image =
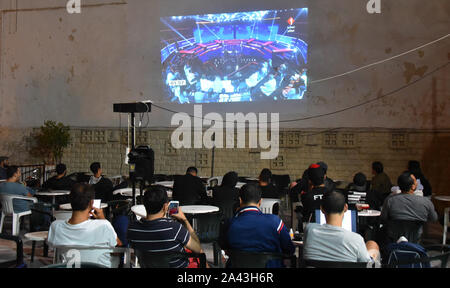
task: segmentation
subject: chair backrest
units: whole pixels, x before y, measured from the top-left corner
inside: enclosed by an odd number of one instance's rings
[[[82,262],[75,265],[69,265],[66,263],[53,264],[51,265],[41,267],[41,268],[48,269],[69,269],[73,268],[88,269],[104,269],[109,267],[107,267],[96,263]]]
[[[280,253],[262,252],[251,252],[235,250],[229,250],[228,253],[230,257],[231,268],[266,268],[268,264],[272,261],[276,260],[281,261],[288,259],[291,261],[291,268],[295,268],[297,260],[295,255],[285,255]]]
[[[367,268],[369,267],[369,263],[363,262],[343,262],[327,261],[311,260],[307,260],[305,259],[302,266],[306,268]]]
[[[23,243],[20,237],[6,234],[0,234],[0,239],[2,239],[10,241],[14,241],[16,244],[16,259],[12,261],[8,261],[6,262],[0,263],[0,268],[9,268],[14,267],[18,268],[27,266],[24,264],[23,257]]]
[[[281,195],[285,194],[289,186],[290,182],[290,176],[288,175],[277,175],[273,174],[272,177],[273,182],[279,193]]]
[[[72,211],[55,211],[53,215],[54,219],[57,220],[61,220],[65,221],[70,219],[72,216]]]
[[[3,214],[7,215],[11,215],[14,213],[13,206],[13,200],[15,195],[4,194],[0,194],[0,201],[2,206],[2,210]]]
[[[261,204],[260,210],[265,214],[272,214],[274,205],[277,204],[279,205],[281,203],[281,199],[277,199],[263,198]]]
[[[218,176],[210,178],[207,181],[207,186],[211,188],[216,186],[220,186],[222,182],[223,178],[223,176]]]
[[[50,246],[55,249],[54,256],[54,264],[63,263],[72,263],[76,264],[73,260],[77,255],[74,253],[79,253],[80,259],[80,263],[97,263],[99,260],[99,256],[98,251],[104,251],[104,253],[121,253],[125,254],[124,260],[124,265],[128,265],[130,262],[130,249],[117,247],[113,248],[109,247],[83,246],[71,245],[61,245],[57,246]],[[115,268],[119,267],[120,261],[117,257],[111,257],[111,267]]]
[[[178,259],[188,260],[192,258],[198,258],[200,263],[200,268],[206,268],[206,255],[203,253],[196,253],[174,252],[154,252],[146,251],[135,249],[135,253],[139,260],[139,265],[140,263],[141,268],[170,268],[170,262],[174,260],[175,258]]]
[[[220,225],[223,213],[219,211],[219,212],[195,215],[197,226],[196,234],[197,234],[199,238],[202,243],[210,243],[218,240],[220,232]]]
[[[390,241],[395,242],[402,236],[406,237],[410,243],[416,243],[420,242],[422,229],[424,222],[417,221],[403,220],[389,220],[387,224],[387,233]]]

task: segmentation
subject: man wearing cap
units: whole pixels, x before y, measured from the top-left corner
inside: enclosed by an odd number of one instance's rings
[[[8,160],[9,158],[5,156],[1,156],[0,159],[0,180],[7,180],[7,176],[6,169],[8,165]]]
[[[324,183],[326,188],[328,192],[331,192],[335,190],[336,189],[336,185],[332,179],[327,176],[328,165],[325,162],[321,161],[316,164],[318,165],[324,170],[325,178]]]

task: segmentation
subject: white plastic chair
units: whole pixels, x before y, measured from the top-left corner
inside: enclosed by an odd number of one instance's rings
[[[276,203],[280,204],[281,202],[281,200],[280,199],[276,199],[264,198],[262,201],[260,209],[264,214],[273,214],[273,207]]]
[[[34,203],[38,202],[37,198],[17,195],[7,194],[0,194],[0,201],[2,205],[2,211],[0,225],[0,234],[3,230],[4,218],[7,216],[12,216],[13,219],[12,224],[12,235],[16,237],[19,233],[20,227],[20,221],[21,217],[32,214],[32,211],[30,210],[19,213],[15,213],[13,207],[13,200],[18,199],[31,201]]]
[[[444,211],[444,222],[443,239],[443,245],[447,244],[446,243],[447,234],[449,223],[449,221],[450,207],[446,207]]]
[[[68,257],[72,258],[76,255],[69,255],[72,249],[79,253],[80,259],[81,262],[98,263],[98,259],[90,252],[97,250],[105,250],[105,252],[110,251],[111,254],[122,253],[124,254],[123,263],[125,268],[131,268],[131,248],[121,247],[110,248],[108,247],[84,246],[78,246],[76,245],[72,246],[60,245],[56,246],[51,245],[50,247],[54,249],[54,253],[53,264],[68,263],[68,268],[71,268],[71,266],[76,265],[74,259],[68,259]],[[116,269],[119,265],[120,259],[116,256],[111,256],[111,267]]]
[[[65,221],[70,219],[72,216],[72,211],[56,211],[53,214],[53,218],[54,216],[55,220],[61,220]]]
[[[223,176],[218,176],[210,178],[207,181],[208,188],[209,187],[220,186],[222,184]],[[217,182],[217,184],[216,185],[212,185],[216,180]]]

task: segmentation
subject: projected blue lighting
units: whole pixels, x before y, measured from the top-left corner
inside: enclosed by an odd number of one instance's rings
[[[161,18],[161,62],[163,66],[162,75],[168,102],[182,103],[243,102],[268,100],[273,101],[302,99],[307,88],[307,67],[308,49],[307,38],[308,8],[293,9],[181,16],[165,17]]]

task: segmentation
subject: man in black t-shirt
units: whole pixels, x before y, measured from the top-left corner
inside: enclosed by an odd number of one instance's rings
[[[321,201],[324,194],[328,191],[324,184],[325,174],[323,169],[317,164],[312,164],[309,168],[307,173],[310,186],[312,189],[305,194],[303,194],[301,198],[304,210],[304,215],[303,219],[307,222],[315,222],[315,210],[320,209]]]
[[[194,167],[189,167],[186,172],[186,175],[180,176],[174,179],[173,194],[173,200],[179,201],[181,206],[192,205],[207,204],[209,200],[206,193],[206,188],[201,179],[197,175],[198,170]]]
[[[66,178],[67,169],[65,164],[58,164],[56,167],[56,171],[57,175],[49,179],[44,183],[42,187],[43,189],[60,190],[66,190],[71,191],[72,187],[77,183],[71,179],[67,177]]]
[[[261,171],[259,178],[259,186],[262,192],[261,198],[265,198],[277,199],[279,198],[279,194],[276,188],[272,183],[272,172],[268,169],[266,168]]]
[[[106,203],[112,200],[113,198],[113,184],[111,180],[102,176],[102,171],[100,163],[96,162],[95,162],[90,165],[90,169],[93,174],[90,179],[89,184],[94,186],[96,199],[101,199],[102,203]]]

